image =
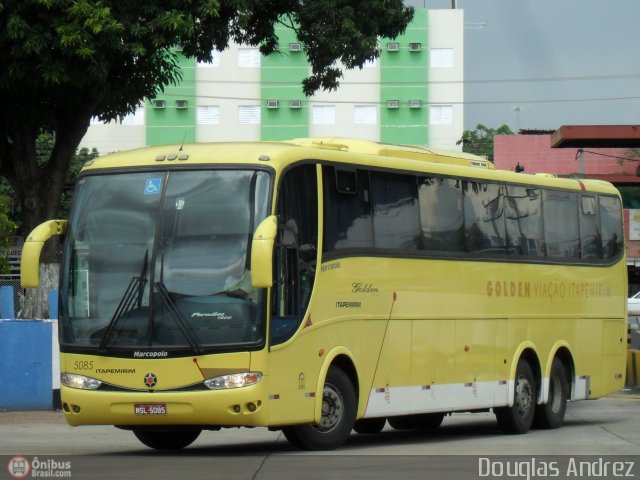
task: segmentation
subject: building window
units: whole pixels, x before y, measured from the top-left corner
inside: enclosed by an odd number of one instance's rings
[[[453,68],[453,62],[454,58],[453,53],[453,48],[432,48],[431,51],[430,66],[433,68]]]
[[[138,106],[135,111],[135,112],[127,114],[126,116],[122,117],[121,124],[123,125],[136,126],[140,126],[145,124],[145,116],[144,107]]]
[[[244,125],[259,125],[261,121],[261,113],[259,105],[242,105],[238,107],[239,109],[239,124]]]
[[[242,68],[259,68],[261,64],[261,54],[257,48],[240,48],[238,51],[238,66]]]
[[[212,57],[211,62],[201,62],[199,61],[197,65],[202,68],[209,68],[220,67],[220,51],[219,51],[215,49],[210,53]]]
[[[312,111],[312,124],[317,125],[335,125],[335,105],[314,105]]]
[[[451,125],[453,122],[453,105],[430,105],[430,125]]]
[[[356,125],[377,125],[377,105],[355,105],[353,111],[353,123]]]
[[[202,125],[216,125],[220,123],[220,115],[219,106],[211,105],[207,105],[203,106],[197,106],[196,119],[197,124]]]

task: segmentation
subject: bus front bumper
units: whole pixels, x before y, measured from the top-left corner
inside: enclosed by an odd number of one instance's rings
[[[61,386],[61,397],[63,409],[67,423],[72,426],[87,425],[149,426],[154,425],[196,425],[205,427],[232,426],[267,426],[267,421],[265,404],[266,399],[260,384],[236,389],[182,392],[101,391],[83,390]]]

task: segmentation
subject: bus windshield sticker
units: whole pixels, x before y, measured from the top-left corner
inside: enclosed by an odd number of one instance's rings
[[[159,194],[161,190],[161,186],[162,180],[161,178],[149,178],[151,179],[146,179],[144,193],[146,195],[150,195]]]

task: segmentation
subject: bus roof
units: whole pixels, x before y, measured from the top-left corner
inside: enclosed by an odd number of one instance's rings
[[[311,159],[348,164],[437,174],[532,185],[542,185],[560,188],[608,193],[616,193],[615,188],[607,182],[597,180],[558,178],[552,175],[528,174],[495,169],[495,165],[484,158],[463,152],[442,150],[415,146],[393,145],[364,140],[333,137],[297,138],[289,140],[266,142],[231,142],[197,143],[181,145],[166,145],[142,148],[114,153],[97,158],[86,163],[82,172],[116,168],[164,168],[182,165],[187,166],[219,164],[226,165],[258,165],[269,166],[278,171],[296,161]]]
[[[483,157],[462,152],[443,150],[410,145],[392,145],[363,140],[334,137],[321,137],[317,138],[296,138],[287,143],[309,147],[334,149],[354,153],[360,153],[372,155],[394,157],[409,159],[476,167],[482,168],[495,169],[494,164]]]

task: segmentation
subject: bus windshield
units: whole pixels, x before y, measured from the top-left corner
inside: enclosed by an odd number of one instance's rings
[[[173,170],[85,176],[79,180],[70,220],[61,275],[61,341],[67,346],[94,347],[100,350],[153,347],[186,349],[190,351],[260,343],[264,336],[264,291],[252,289],[250,275],[250,246],[254,229],[267,214],[269,201],[269,174],[263,171],[247,170]]]

